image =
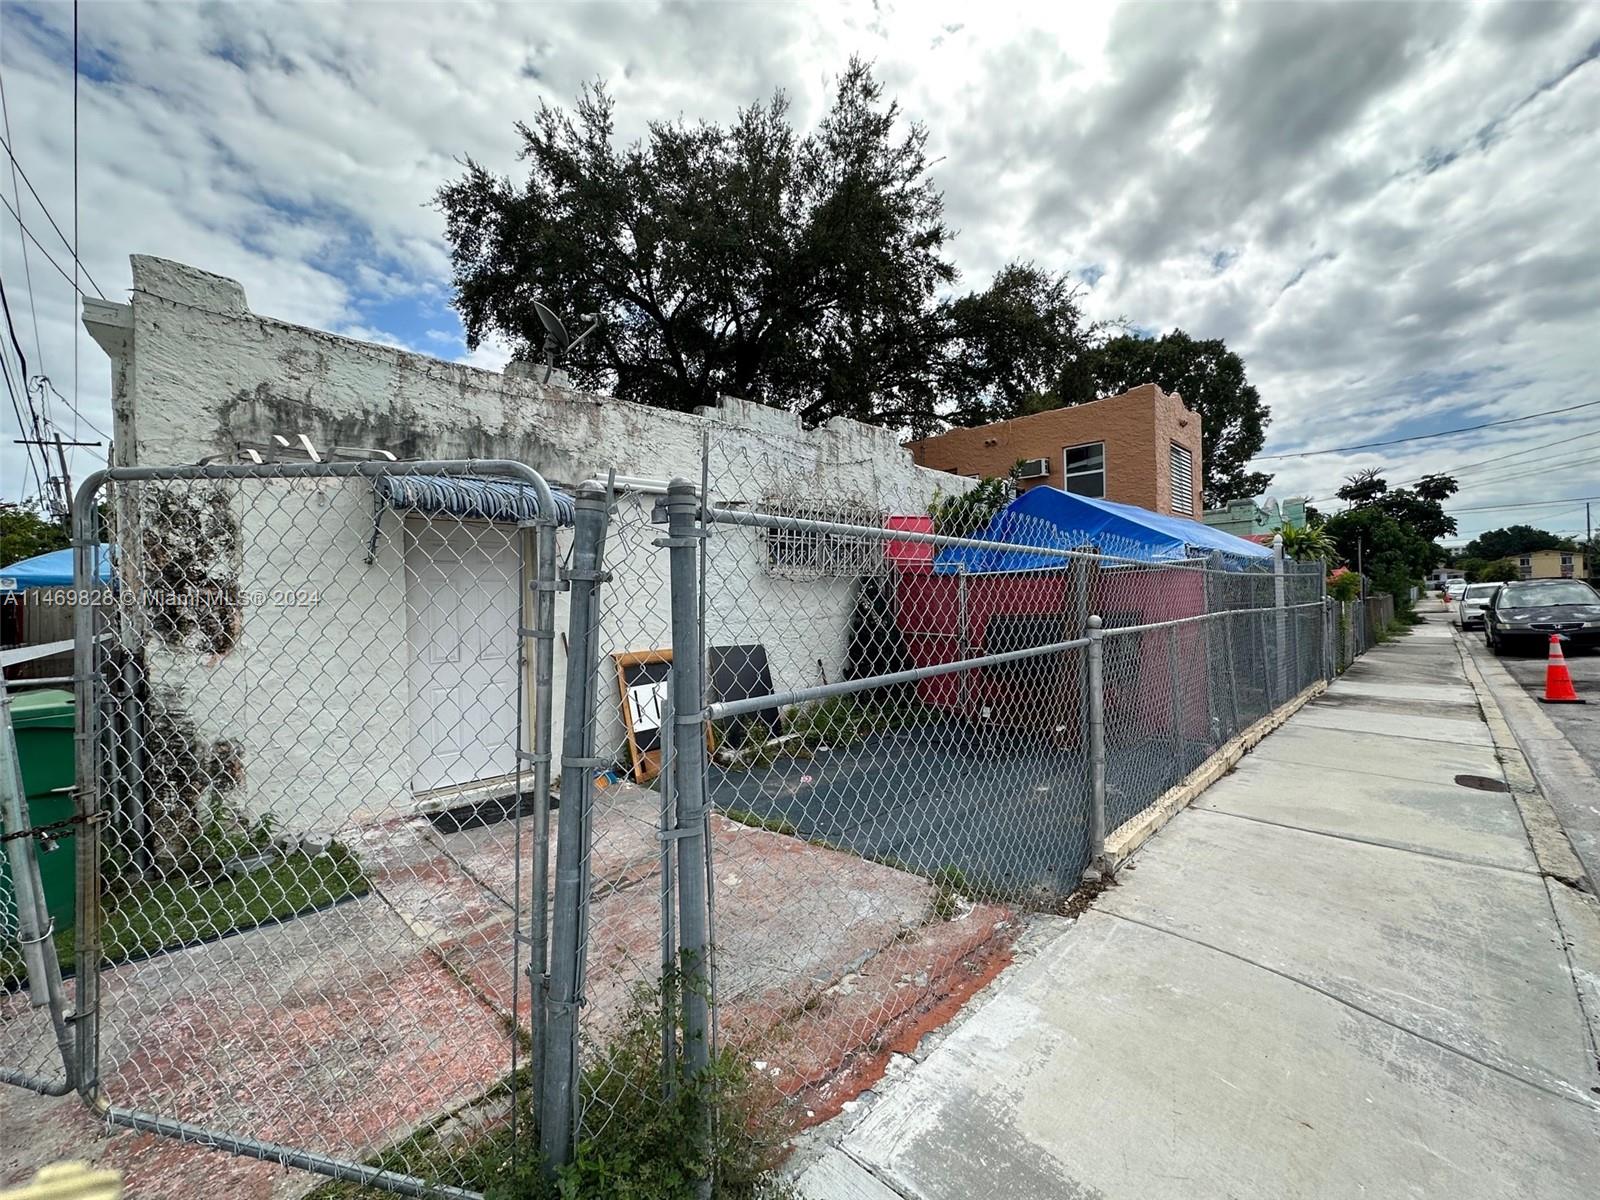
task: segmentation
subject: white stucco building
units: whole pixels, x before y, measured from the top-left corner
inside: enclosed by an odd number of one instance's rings
[[[377,501],[367,480],[185,484],[182,500],[159,513],[125,495],[116,513],[125,579],[130,586],[218,589],[229,598],[218,618],[170,620],[144,641],[151,692],[181,729],[189,729],[238,801],[308,830],[479,796],[512,768],[518,711],[516,667],[524,532],[513,523],[402,514]],[[450,362],[290,324],[251,311],[240,283],[171,261],[135,255],[129,303],[85,302],[85,327],[113,361],[114,466],[162,466],[272,454],[303,459],[307,444],[324,458],[511,459],[530,465],[559,489],[604,476],[701,478],[703,438],[710,440],[711,496],[720,503],[792,502],[811,511],[923,512],[937,489],[963,486],[950,476],[916,467],[893,432],[841,419],[804,431],[794,414],[732,399],[693,413],[675,413]],[[710,642],[766,641],[778,688],[806,685],[842,670],[854,585],[838,573],[778,554],[754,531],[730,531],[713,571],[740,575],[739,603],[714,606]],[[669,645],[665,554],[652,545],[651,495],[622,497],[607,555],[605,653]],[[596,741],[602,755],[621,749],[620,717],[607,706]],[[785,631],[760,614],[778,605],[808,617]],[[556,638],[557,747],[565,639]],[[558,629],[566,629],[565,596],[558,598]],[[737,567],[727,549],[744,539]]]

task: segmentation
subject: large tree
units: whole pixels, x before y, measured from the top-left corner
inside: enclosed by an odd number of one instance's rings
[[[1576,544],[1569,539],[1529,525],[1522,524],[1487,531],[1479,535],[1460,550],[1463,556],[1491,560],[1496,560],[1544,549],[1573,550]]]
[[[1097,328],[1085,319],[1078,305],[1079,290],[1066,276],[1044,270],[1030,262],[1010,264],[998,271],[987,290],[962,297],[948,305],[948,339],[940,394],[949,407],[944,415],[953,425],[978,425],[1060,405],[1063,380],[1077,392],[1092,386],[1085,377]]]
[[[26,504],[0,507],[0,566],[4,566],[51,551],[68,547],[71,538],[62,526],[45,518],[36,504]]]
[[[1196,340],[1179,328],[1155,339],[1123,334],[1102,343],[1061,381],[1063,401],[1073,404],[1113,395],[1150,381],[1169,391],[1180,392],[1186,405],[1200,414],[1202,421],[1204,496],[1207,507],[1220,506],[1231,500],[1264,494],[1273,477],[1268,473],[1245,470],[1250,460],[1263,446],[1269,413],[1257,390],[1248,381],[1243,360],[1219,339]]]
[[[456,303],[472,347],[495,334],[535,359],[543,336],[531,302],[537,298],[566,315],[598,313],[602,327],[564,363],[579,383],[652,405],[685,411],[725,393],[797,410],[808,423],[840,415],[923,430],[933,426],[949,314],[935,297],[957,277],[943,250],[950,235],[942,220],[942,197],[929,180],[925,129],[903,120],[864,62],[852,58],[817,129],[803,135],[794,129],[783,93],[741,111],[730,125],[653,121],[641,142],[618,146],[611,99],[601,84],[584,89],[572,114],[542,103],[531,124],[518,124],[527,176],[518,184],[473,161],[437,194],[452,249]]]
[[[1346,510],[1327,519],[1321,527],[1332,540],[1339,556],[1352,568],[1359,566],[1380,591],[1390,592],[1402,608],[1407,607],[1408,588],[1449,556],[1436,540],[1456,533],[1456,521],[1443,510],[1442,502],[1459,489],[1454,479],[1446,475],[1429,476],[1411,488],[1390,489],[1381,475],[1369,470],[1351,475],[1336,494],[1349,505]]]

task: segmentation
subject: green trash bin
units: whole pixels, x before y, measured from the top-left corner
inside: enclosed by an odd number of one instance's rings
[[[37,827],[70,819],[74,814],[73,788],[75,779],[74,700],[72,692],[58,688],[10,692],[10,705],[30,824]],[[34,842],[47,908],[59,932],[75,925],[76,880],[74,827],[70,826],[47,842]],[[0,906],[14,910],[8,855],[0,854]]]

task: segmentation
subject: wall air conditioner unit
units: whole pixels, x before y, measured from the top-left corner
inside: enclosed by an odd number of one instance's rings
[[[1018,478],[1023,479],[1037,479],[1049,477],[1050,469],[1050,460],[1046,458],[1022,460],[1018,469]]]

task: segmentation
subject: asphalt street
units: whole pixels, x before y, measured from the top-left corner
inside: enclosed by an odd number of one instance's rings
[[[1580,705],[1558,704],[1542,706],[1547,714],[1592,769],[1600,774],[1600,652],[1569,650],[1565,651],[1568,668],[1579,696],[1590,703]],[[1544,694],[1548,652],[1542,647],[1537,649],[1503,651],[1497,658],[1501,665],[1530,697],[1537,699]],[[1466,632],[1474,654],[1480,657],[1490,657],[1481,629]]]

